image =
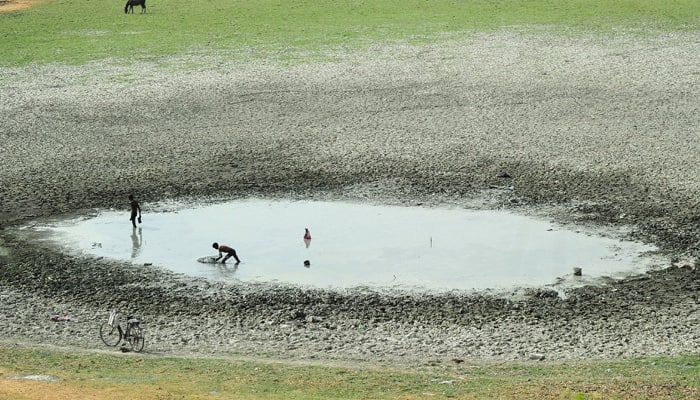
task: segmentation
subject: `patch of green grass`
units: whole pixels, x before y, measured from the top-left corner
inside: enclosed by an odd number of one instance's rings
[[[467,362],[457,365],[447,361],[420,368],[389,369],[357,366],[297,365],[224,359],[201,359],[111,354],[73,353],[40,349],[11,348],[0,345],[0,398],[11,398],[13,387],[4,384],[18,381],[14,378],[30,375],[45,375],[57,378],[57,382],[44,385],[29,382],[36,397],[23,397],[49,399],[50,393],[75,398],[79,394],[106,399],[119,397],[127,392],[132,399],[175,398],[313,399],[408,399],[427,398],[498,399],[684,399],[700,397],[700,357],[692,356],[603,362],[504,364],[487,364],[471,365]]]
[[[700,25],[700,3],[696,0],[359,0],[199,0],[195,2],[168,0],[148,0],[148,13],[139,14],[141,8],[135,8],[135,14],[125,15],[122,3],[87,0],[51,0],[20,11],[0,12],[0,65],[16,66],[57,62],[75,64],[108,58],[141,60],[180,54],[223,52],[231,57],[305,57],[336,46],[353,47],[384,41],[431,41],[449,35],[513,28],[573,33],[615,34],[621,31],[641,34],[698,29]]]

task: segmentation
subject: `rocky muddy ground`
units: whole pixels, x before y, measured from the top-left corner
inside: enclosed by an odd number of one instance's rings
[[[336,52],[326,61],[292,64],[268,59],[230,60],[224,55],[201,55],[129,64],[107,61],[81,66],[35,66],[2,69],[0,76],[0,149],[0,336],[8,343],[51,344],[104,350],[96,329],[113,307],[141,316],[148,335],[145,351],[152,354],[213,355],[397,363],[458,359],[494,360],[610,358],[694,353],[700,342],[697,269],[700,175],[697,168],[700,84],[700,37],[695,33],[651,37],[571,38],[503,32],[446,40],[440,44],[379,46],[351,52]],[[17,228],[31,222],[106,208],[124,208],[127,230],[127,194],[142,198],[146,216],[149,203],[171,199],[228,199],[251,196],[310,199],[346,199],[391,204],[504,208],[611,231],[625,225],[627,237],[656,244],[669,259],[668,268],[572,290],[563,298],[545,288],[507,296],[467,293],[427,293],[356,290],[339,291],[207,281],[173,274],[157,268],[67,255]],[[71,314],[73,321],[52,322],[49,315]]]

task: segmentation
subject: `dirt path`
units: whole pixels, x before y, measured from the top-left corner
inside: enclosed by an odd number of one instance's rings
[[[31,7],[33,5],[42,2],[51,1],[49,0],[0,0],[0,12],[4,12],[15,11]]]

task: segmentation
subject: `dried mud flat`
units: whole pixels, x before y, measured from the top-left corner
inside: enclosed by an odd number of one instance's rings
[[[0,76],[2,155],[0,162],[0,335],[5,343],[23,345],[44,344],[103,350],[96,329],[113,307],[141,316],[148,334],[146,353],[174,355],[264,357],[283,359],[406,364],[464,359],[475,360],[526,360],[532,358],[567,360],[695,353],[700,342],[697,268],[700,175],[697,168],[700,84],[700,35],[693,33],[664,36],[566,39],[545,34],[527,35],[515,31],[445,40],[438,45],[399,45],[336,53],[326,61],[300,64],[258,60],[232,61],[222,53],[136,63],[101,62],[79,67],[47,66],[2,69]],[[38,220],[84,213],[95,208],[125,208],[126,196],[132,192],[144,201],[146,220],[149,203],[170,199],[227,199],[246,196],[315,199],[350,199],[378,203],[507,208],[607,230],[629,225],[628,236],[657,244],[671,260],[690,260],[626,279],[611,279],[557,296],[545,289],[508,297],[462,293],[403,293],[363,290],[337,291],[213,282],[176,275],[154,268],[66,255],[15,228]],[[75,321],[50,322],[49,315],[69,313]]]

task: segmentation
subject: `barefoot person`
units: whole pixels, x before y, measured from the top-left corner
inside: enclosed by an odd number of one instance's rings
[[[214,260],[217,261],[223,257],[222,263],[225,263],[227,259],[232,257],[236,260],[236,264],[240,264],[240,260],[237,255],[235,250],[229,246],[223,245],[219,245],[218,243],[214,242],[212,246],[215,249],[219,251],[219,256]],[[227,255],[224,257],[224,253]]]
[[[136,220],[140,224],[142,220],[141,217],[141,211],[139,203],[135,200],[133,195],[131,193],[128,197],[130,201],[130,206],[131,212],[130,221],[132,222],[132,226],[136,229]]]

